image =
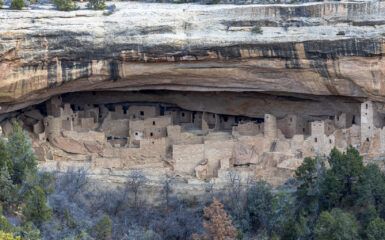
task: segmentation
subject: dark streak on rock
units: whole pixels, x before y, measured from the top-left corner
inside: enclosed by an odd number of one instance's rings
[[[68,61],[66,60],[61,62],[62,79],[62,83],[68,82],[72,80],[73,80],[72,74],[74,70],[77,72],[77,77],[80,78],[85,78],[90,76],[89,69],[90,64],[91,66],[91,61]]]
[[[47,79],[47,84],[49,88],[51,87],[55,87],[57,84],[57,62],[50,62],[52,63],[48,63],[47,70],[48,74]]]
[[[114,61],[113,60],[110,64],[110,75],[112,80],[114,81],[118,81],[120,79],[119,70],[119,66],[118,62]]]
[[[315,42],[317,41],[305,42],[304,45],[305,53],[308,60],[310,60],[310,67],[324,79],[325,85],[331,93],[337,95],[339,94],[332,81],[333,78],[330,73],[328,69],[328,60],[335,62],[339,57],[344,56],[354,56],[367,57],[380,56],[382,53],[382,41],[378,40],[368,39],[348,39],[346,40],[333,41],[329,41]],[[338,74],[337,72],[334,73]]]

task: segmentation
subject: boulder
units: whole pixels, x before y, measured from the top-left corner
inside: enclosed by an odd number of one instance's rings
[[[38,109],[34,109],[26,112],[24,112],[24,116],[37,120],[43,120],[44,118],[44,117],[40,112]]]
[[[87,150],[84,145],[84,144],[79,142],[75,140],[70,138],[60,137],[55,137],[50,142],[56,147],[68,153],[79,154],[87,154]]]
[[[84,145],[89,152],[94,153],[98,153],[102,152],[103,148],[103,144],[100,143],[96,141],[90,142],[92,141],[86,141],[85,140]]]
[[[205,180],[207,177],[208,167],[207,163],[206,165],[199,165],[196,167],[195,168],[195,174],[198,179]]]
[[[233,155],[234,166],[235,165],[257,164],[258,159],[258,155],[256,151],[254,146],[239,141],[234,144]]]

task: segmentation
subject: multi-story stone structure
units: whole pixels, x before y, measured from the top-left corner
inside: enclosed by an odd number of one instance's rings
[[[361,106],[361,117],[358,122],[352,114],[340,113],[335,116],[325,116],[317,121],[293,114],[277,119],[273,114],[265,114],[263,119],[254,119],[243,116],[218,115],[214,113],[189,111],[173,106],[163,106],[159,104],[114,104],[110,105],[76,104],[63,103],[61,97],[55,97],[45,103],[45,111],[31,109],[1,122],[4,135],[9,133],[12,121],[18,121],[31,135],[39,160],[48,162],[53,161],[75,161],[89,165],[94,169],[122,169],[140,166],[154,166],[170,168],[181,176],[197,177],[204,180],[220,177],[233,168],[239,168],[249,173],[268,179],[275,174],[269,174],[278,171],[289,177],[305,157],[328,153],[335,147],[344,151],[350,144],[358,149],[366,156],[374,156],[385,155],[385,133],[381,113],[377,112],[375,104],[371,102],[364,102]]]

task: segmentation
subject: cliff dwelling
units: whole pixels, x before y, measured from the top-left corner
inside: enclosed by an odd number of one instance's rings
[[[328,154],[333,147],[343,151],[350,145],[358,149],[366,159],[375,159],[385,153],[385,120],[385,115],[381,111],[381,106],[370,101],[361,102],[350,99],[340,99],[335,103],[329,101],[327,106],[322,99],[308,99],[295,97],[238,93],[193,93],[154,91],[124,92],[108,92],[104,91],[71,93],[55,96],[41,103],[3,115],[1,126],[2,132],[6,136],[11,132],[13,122],[17,122],[28,132],[41,166],[53,170],[60,170],[73,165],[108,174],[112,171],[137,168],[145,168],[164,169],[184,178],[199,179],[203,181],[221,181],[225,179],[229,171],[238,170],[244,177],[251,176],[261,178],[276,184],[281,183],[291,176],[305,157]],[[232,97],[233,106],[223,104],[222,99]],[[170,100],[170,95],[177,99],[179,105]],[[210,104],[215,106],[205,105],[206,98],[210,99]],[[245,108],[244,98],[251,105]],[[231,114],[232,109],[242,114]],[[311,108],[315,108],[318,114],[314,114]],[[256,101],[250,103],[249,96]]]
[[[0,239],[68,239],[106,240],[271,239],[363,239],[385,239],[385,0],[138,0],[112,1],[96,0],[0,0]]]
[[[384,126],[384,51],[383,2],[320,2],[306,4],[240,5],[223,4],[212,7],[197,5],[157,5],[156,9],[145,3],[118,2],[119,10],[108,16],[84,9],[75,13],[56,11],[54,18],[46,11],[25,11],[26,15],[10,11],[1,19],[0,50],[0,118],[2,131],[7,137],[13,122],[18,122],[29,134],[42,167],[58,170],[71,166],[84,167],[103,174],[116,174],[123,169],[141,168],[171,171],[182,178],[206,181],[221,181],[229,170],[238,170],[245,176],[252,175],[276,184],[286,181],[305,157],[327,154],[334,146],[343,151],[349,144],[358,149],[366,161],[382,159],[385,153]],[[23,28],[15,27],[15,20],[23,24]],[[131,14],[138,9],[142,14]]]

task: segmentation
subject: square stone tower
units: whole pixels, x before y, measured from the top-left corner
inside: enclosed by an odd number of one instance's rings
[[[361,143],[362,145],[365,141],[369,141],[373,138],[375,130],[375,125],[376,111],[375,106],[372,101],[367,101],[361,104]]]

